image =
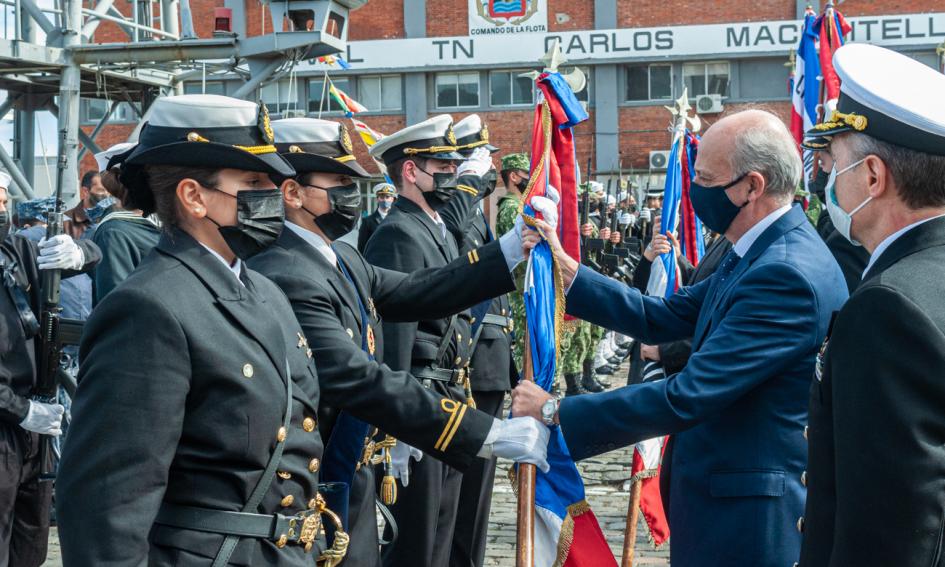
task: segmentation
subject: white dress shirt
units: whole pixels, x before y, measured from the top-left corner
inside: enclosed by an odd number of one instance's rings
[[[868,263],[863,273],[863,277],[867,274],[876,261],[889,246],[896,240],[908,231],[929,221],[945,216],[945,215],[938,215],[936,216],[921,220],[903,228],[887,237],[878,245],[871,255]]]
[[[286,226],[322,254],[329,263],[333,266],[337,266],[337,258],[336,254],[327,241],[323,237],[296,224],[289,221],[285,221]]]
[[[240,283],[240,284],[245,286],[240,278],[242,270],[242,263],[241,259],[237,257],[232,264],[228,263],[223,256],[205,244],[200,241],[200,245],[202,246],[225,265],[229,271],[231,271]]]
[[[771,213],[765,217],[753,226],[734,244],[733,249],[735,253],[740,257],[744,257],[758,238],[760,237],[762,233],[784,215],[790,211],[792,205],[784,205]]]

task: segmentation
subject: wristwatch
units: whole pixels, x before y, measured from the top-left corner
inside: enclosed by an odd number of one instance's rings
[[[555,425],[554,419],[557,414],[560,402],[559,398],[552,397],[541,406],[541,412],[542,422],[549,427]]]

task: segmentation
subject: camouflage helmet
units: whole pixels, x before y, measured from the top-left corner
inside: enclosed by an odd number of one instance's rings
[[[518,170],[522,170],[528,172],[530,169],[530,163],[528,155],[524,153],[515,153],[513,154],[507,154],[501,158],[501,171]]]

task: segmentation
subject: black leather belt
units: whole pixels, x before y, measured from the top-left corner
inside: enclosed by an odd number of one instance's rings
[[[456,369],[446,369],[429,366],[416,366],[411,368],[411,374],[421,381],[432,380],[453,384],[463,384],[467,374],[466,368]]]
[[[294,516],[285,516],[281,514],[273,514],[269,515],[219,510],[163,503],[154,523],[177,528],[228,535],[264,539],[274,542],[281,547],[287,543],[306,545],[313,544],[320,531],[321,525],[320,514],[315,510],[307,510]]]
[[[482,323],[487,324],[494,325],[502,327],[508,327],[510,323],[510,317],[504,316],[488,313],[483,316]]]

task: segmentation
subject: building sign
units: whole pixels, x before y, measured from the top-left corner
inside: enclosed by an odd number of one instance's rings
[[[777,55],[787,56],[799,41],[800,20],[601,30],[485,35],[348,42],[347,58],[353,72],[402,70],[424,71],[462,66],[501,67],[533,67],[557,38],[568,61],[575,64],[670,60],[674,59]],[[853,29],[849,40],[896,48],[932,48],[945,42],[945,13],[933,13],[847,18]],[[495,6],[516,3],[488,0],[469,0]],[[314,64],[300,66],[298,71],[325,68]],[[509,17],[509,25],[517,19]]]
[[[547,0],[469,0],[469,36],[516,35],[526,33],[540,33],[547,32]]]

